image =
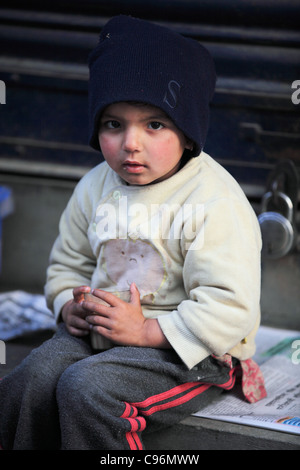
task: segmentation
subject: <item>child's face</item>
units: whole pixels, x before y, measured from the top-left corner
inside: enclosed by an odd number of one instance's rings
[[[190,148],[190,144],[182,133],[161,109],[148,105],[137,105],[120,102],[107,107],[101,116],[98,137],[103,156],[111,168],[123,179],[131,185],[144,185],[165,180],[178,171],[181,158],[185,148]]]

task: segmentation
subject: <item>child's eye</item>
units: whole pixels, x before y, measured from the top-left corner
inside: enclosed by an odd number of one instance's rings
[[[120,127],[120,123],[118,121],[114,120],[109,120],[111,121],[106,121],[104,124],[105,127],[109,129],[116,129]]]
[[[158,130],[163,128],[164,127],[163,124],[157,121],[153,121],[149,123],[149,128],[153,130]]]

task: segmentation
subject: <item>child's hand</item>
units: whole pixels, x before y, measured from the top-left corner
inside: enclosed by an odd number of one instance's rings
[[[90,311],[90,314],[85,317],[86,321],[93,325],[93,330],[105,337],[114,343],[126,346],[170,347],[163,334],[156,319],[146,319],[143,315],[140,300],[140,295],[138,289],[134,283],[130,287],[130,291],[131,295],[130,302],[126,302],[120,299],[111,293],[106,292],[96,288],[92,292],[93,295],[105,301],[109,306],[102,305],[94,302],[86,300],[81,304],[84,308]]]
[[[86,319],[90,324],[94,331],[102,335],[115,343],[125,345],[135,344],[139,341],[144,324],[146,320],[142,312],[139,292],[136,286],[132,284],[130,290],[130,302],[125,302],[113,294],[99,289],[93,289],[92,294],[106,303],[106,305],[87,299],[81,304],[88,312]]]
[[[74,299],[66,303],[63,308],[61,313],[63,321],[66,325],[68,331],[71,335],[78,336],[84,336],[90,333],[91,328],[90,324],[85,319],[89,312],[83,308],[82,303],[84,299],[84,294],[89,293],[91,289],[88,286],[74,287],[73,294]]]

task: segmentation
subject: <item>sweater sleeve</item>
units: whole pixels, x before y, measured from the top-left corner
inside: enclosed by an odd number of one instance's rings
[[[58,319],[61,309],[66,302],[73,298],[73,287],[84,285],[89,285],[96,264],[96,260],[92,252],[90,244],[87,236],[89,221],[90,202],[88,196],[83,189],[83,184],[80,182],[77,186],[66,208],[61,217],[59,225],[59,234],[53,246],[50,257],[45,288],[45,294],[48,307],[54,312],[56,319]]]
[[[191,368],[211,354],[220,356],[228,352],[240,342],[254,329],[260,314],[259,304],[260,300],[260,260],[261,238],[256,216],[250,206],[243,202],[228,198],[213,201],[205,209],[202,223],[189,249],[185,251],[187,240],[182,239],[184,256],[183,279],[186,292],[188,298],[179,304],[177,310],[158,318],[161,327],[168,340],[186,365]]]

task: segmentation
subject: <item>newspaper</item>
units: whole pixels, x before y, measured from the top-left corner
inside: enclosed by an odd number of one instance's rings
[[[289,433],[300,434],[300,331],[284,330],[268,327],[260,326],[257,337],[257,351],[253,358],[259,365],[264,375],[267,397],[254,404],[249,403],[236,391],[225,392],[216,401],[195,414],[196,416],[235,423],[277,430]]]

